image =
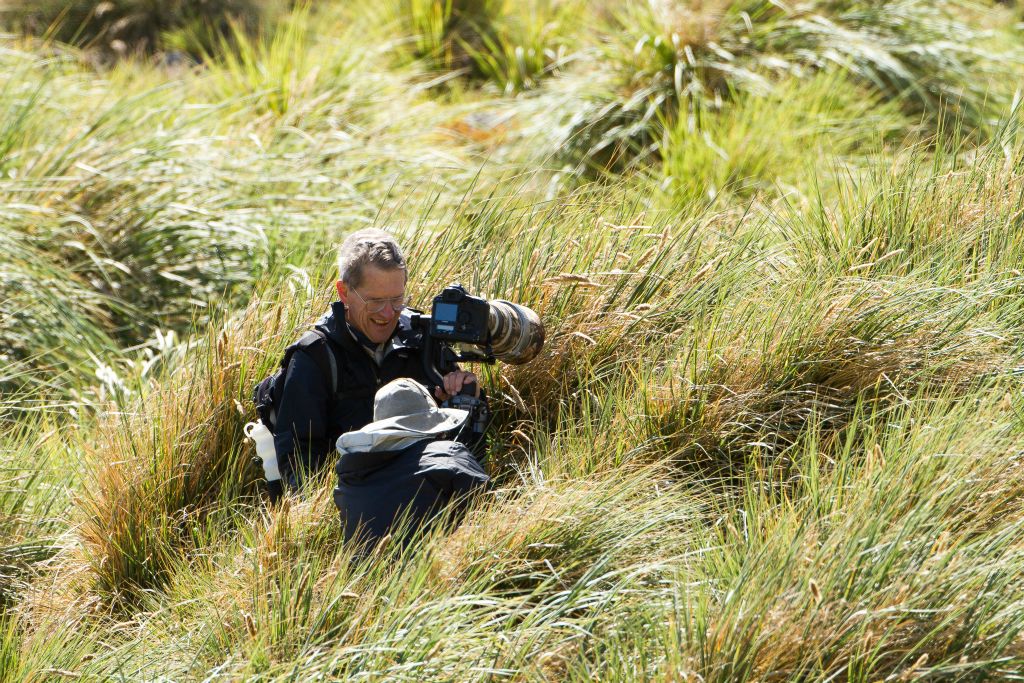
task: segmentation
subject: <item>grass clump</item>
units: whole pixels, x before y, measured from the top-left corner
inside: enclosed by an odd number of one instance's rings
[[[594,107],[576,124],[575,142],[585,162],[617,170],[659,154],[663,128],[679,124],[694,130],[738,95],[767,95],[783,75],[807,81],[815,71],[837,67],[881,97],[899,103],[907,114],[921,118],[932,127],[956,121],[970,129],[986,131],[1012,94],[1004,90],[999,74],[1009,72],[1020,56],[1011,49],[985,50],[987,34],[960,19],[962,3],[913,0],[886,3],[814,2],[791,5],[758,0],[749,2],[679,3],[627,3],[608,27],[604,61],[617,74],[603,94],[596,94]]]
[[[435,70],[465,76],[472,82],[493,84],[507,95],[536,87],[543,77],[556,71],[567,62],[571,45],[575,42],[572,19],[584,6],[576,0],[533,0],[523,3],[494,0],[482,2],[466,2],[458,0],[406,0],[397,4],[393,11],[415,37],[413,54]]]
[[[848,183],[829,206],[818,204],[810,213],[810,226],[795,231],[783,226],[783,232],[791,237],[801,260],[814,270],[883,278],[919,275],[922,280],[953,286],[989,282],[989,286],[1013,288],[1019,276],[1020,241],[1016,231],[1024,195],[1021,167],[1007,151],[1019,147],[1019,125],[1013,122],[992,141],[982,146],[965,149],[964,141],[953,141],[929,158],[919,153],[910,154],[898,163],[876,167],[855,182]],[[935,164],[943,165],[946,170],[939,172]]]
[[[159,70],[125,65],[104,80],[62,53],[46,59],[15,45],[1,56],[5,64],[0,110],[11,114],[5,121],[0,244],[11,259],[0,272],[0,338],[4,341],[2,381],[15,388],[27,381],[52,388],[58,396],[82,395],[101,369],[114,348],[144,345],[159,334],[178,333],[209,320],[208,306],[242,295],[265,270],[330,249],[331,236],[355,224],[367,224],[378,210],[370,196],[385,201],[391,191],[410,186],[419,198],[464,169],[449,156],[444,167],[437,166],[441,156],[386,121],[394,110],[410,111],[410,96],[397,97],[399,79],[383,75],[347,79],[354,51],[341,42],[317,52],[330,39],[308,33],[309,15],[299,11],[269,42],[243,42],[236,56],[212,62],[206,71],[166,81]],[[120,91],[111,98],[105,89],[113,82]],[[293,62],[296,53],[316,55]]]
[[[789,679],[850,670],[860,679],[882,676],[1004,676],[1020,670],[1020,655],[1015,642],[1023,624],[1017,604],[994,597],[1016,585],[1021,536],[1016,524],[1020,422],[997,407],[999,389],[992,400],[980,406],[951,403],[948,399],[898,407],[894,415],[870,414],[835,441],[822,441],[813,428],[802,443],[800,475],[787,495],[752,479],[743,498],[743,515],[720,527],[722,545],[707,557],[711,580],[719,586],[718,598],[691,604],[688,611],[695,628],[687,634],[700,649],[701,669],[718,677],[767,677]],[[982,480],[992,495],[979,498],[973,484]],[[742,652],[740,658],[720,656],[724,652]],[[928,539],[921,543],[907,543],[908,538]]]
[[[677,120],[667,129],[660,155],[663,182],[669,202],[685,205],[692,202],[715,202],[723,192],[733,197],[732,201],[777,195],[791,195],[787,201],[798,204],[823,191],[820,186],[836,175],[835,159],[849,160],[850,165],[869,165],[873,150],[881,149],[888,137],[906,135],[907,123],[894,104],[881,102],[835,71],[814,76],[780,82],[766,96],[739,92],[729,108],[718,115]]]
[[[463,0],[404,0],[394,6],[393,11],[409,33],[415,37],[414,53],[417,58],[424,59],[436,69],[447,71],[466,68],[472,62],[465,50],[466,41],[482,29],[486,30],[502,10],[503,0],[486,0],[482,3]]]
[[[418,539],[419,550],[411,552],[384,544],[370,560],[353,563],[350,551],[339,547],[322,512],[330,491],[323,487],[306,502],[285,507],[268,520],[255,519],[243,526],[233,550],[198,562],[194,571],[179,573],[169,588],[173,609],[145,611],[149,652],[189,652],[190,657],[138,662],[140,676],[173,660],[176,675],[188,677],[217,666],[234,676],[280,677],[293,675],[353,678],[373,674],[399,678],[475,680],[500,671],[556,672],[567,657],[613,624],[614,605],[637,605],[658,592],[657,577],[665,575],[674,556],[687,546],[696,514],[682,491],[667,486],[659,498],[645,496],[659,477],[654,470],[576,482],[557,480],[542,482],[526,474],[519,492],[507,490],[474,511],[469,522],[453,536],[436,533]],[[207,640],[183,640],[182,620],[201,623]],[[640,510],[648,522],[644,532],[622,522]],[[225,661],[225,647],[233,647],[235,654]],[[505,524],[511,516],[521,520],[517,525]],[[109,658],[95,669],[114,664]]]
[[[136,600],[142,592],[165,585],[174,566],[202,541],[205,515],[239,499],[253,496],[256,471],[242,437],[243,424],[251,418],[243,404],[250,404],[251,389],[257,381],[271,372],[279,356],[253,353],[271,344],[282,350],[300,328],[281,308],[267,310],[252,309],[245,318],[226,323],[205,341],[209,362],[200,367],[182,367],[171,373],[160,390],[142,390],[132,410],[114,413],[97,428],[97,440],[85,448],[90,476],[84,484],[79,504],[81,510],[80,537],[95,580],[94,591],[113,602]],[[301,305],[288,309],[292,316],[305,309]]]
[[[61,501],[69,486],[75,483],[74,469],[61,462],[65,459],[74,459],[74,454],[65,452],[55,435],[56,427],[46,418],[36,418],[35,422],[23,420],[11,424],[0,441],[0,624],[8,609],[13,605],[35,566],[56,554],[58,547],[57,536],[62,532],[64,510]]]
[[[583,7],[573,0],[532,0],[527,3],[505,3],[504,9],[486,30],[479,30],[473,40],[462,40],[463,48],[472,60],[472,74],[483,80],[494,84],[505,94],[512,94],[537,87],[543,77],[555,73],[573,59],[569,49],[579,40],[573,34],[572,19]]]

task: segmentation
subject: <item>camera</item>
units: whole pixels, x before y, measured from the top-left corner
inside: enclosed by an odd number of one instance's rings
[[[492,364],[499,360],[512,364],[526,363],[538,355],[544,345],[545,331],[539,316],[530,308],[503,300],[489,300],[470,295],[461,284],[455,283],[446,287],[434,298],[430,316],[412,311],[411,326],[423,334],[425,375],[436,386],[443,386],[443,376],[455,369],[458,362],[480,362]],[[468,444],[475,451],[481,449],[489,415],[486,401],[475,398],[475,387],[464,387],[461,395],[450,398],[445,405],[470,411]]]
[[[433,301],[429,335],[434,339],[446,342],[465,343],[484,346],[488,340],[488,323],[490,307],[487,300],[472,296],[458,283],[445,288]]]
[[[425,357],[427,375],[433,379],[450,371],[458,361],[493,363],[497,360],[512,364],[523,364],[533,359],[542,349],[545,338],[544,326],[538,315],[530,308],[503,300],[488,300],[470,295],[461,284],[455,283],[446,287],[434,298],[430,317],[414,312],[412,320],[413,328],[423,331],[428,352]],[[454,353],[453,343],[463,347],[460,354]],[[467,345],[475,348],[465,349]]]

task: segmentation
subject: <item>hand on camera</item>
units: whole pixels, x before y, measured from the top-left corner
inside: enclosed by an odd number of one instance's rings
[[[467,371],[457,370],[447,374],[443,378],[443,387],[439,387],[435,388],[435,395],[439,401],[443,401],[447,400],[453,396],[459,394],[463,387],[468,384],[474,384],[474,397],[479,397],[480,389],[477,379],[474,373]]]

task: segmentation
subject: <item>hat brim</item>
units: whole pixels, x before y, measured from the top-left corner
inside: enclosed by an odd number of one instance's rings
[[[368,424],[359,431],[368,432],[377,432],[397,430],[417,433],[427,435],[440,434],[457,428],[465,422],[469,415],[469,411],[452,408],[438,408],[429,412],[389,418]]]

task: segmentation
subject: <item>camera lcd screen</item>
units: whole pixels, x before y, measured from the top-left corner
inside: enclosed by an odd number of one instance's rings
[[[458,305],[449,303],[435,303],[433,309],[433,317],[435,321],[447,323],[456,323],[458,312]]]

